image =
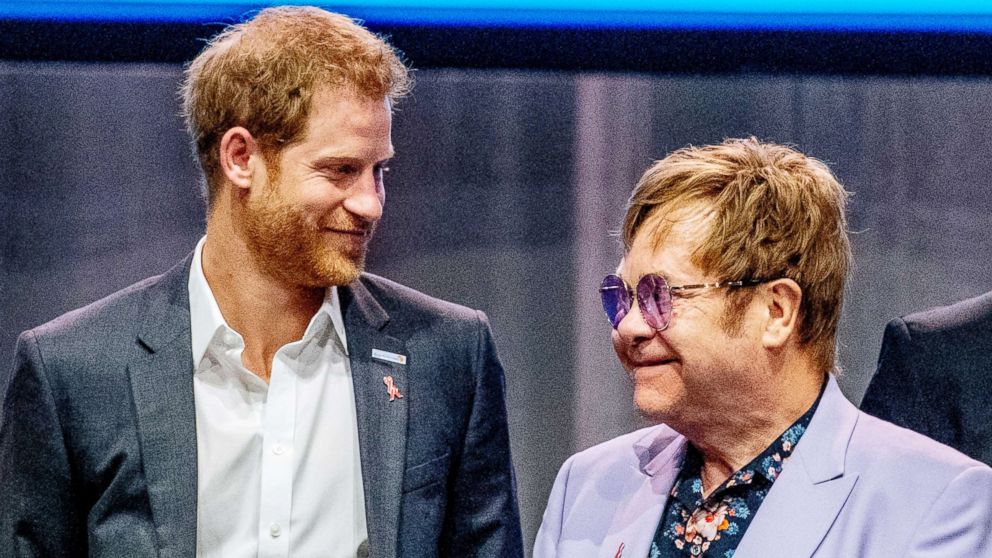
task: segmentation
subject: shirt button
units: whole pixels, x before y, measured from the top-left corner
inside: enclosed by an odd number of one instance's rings
[[[270,525],[270,529],[269,531],[272,538],[278,538],[281,534],[281,528],[279,524],[275,523]]]
[[[285,453],[285,449],[282,445],[277,443],[273,446],[272,450],[275,455],[281,455]]]

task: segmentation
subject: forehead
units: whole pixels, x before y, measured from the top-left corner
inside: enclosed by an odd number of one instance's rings
[[[649,273],[657,273],[676,283],[686,280],[696,280],[704,277],[705,273],[693,263],[695,253],[710,231],[713,217],[712,211],[704,204],[694,204],[669,210],[662,208],[651,214],[644,222],[635,236],[631,247],[622,260],[618,269],[620,275],[629,282],[636,282],[642,276]]]
[[[310,154],[325,156],[347,156],[376,159],[392,157],[391,130],[391,106],[387,97],[373,98],[357,94],[346,88],[338,87],[321,87],[314,94],[304,133],[299,148]]]
[[[310,103],[310,113],[307,119],[307,132],[314,132],[320,128],[335,129],[354,132],[389,134],[392,118],[392,110],[388,97],[371,97],[356,93],[349,88],[324,86],[317,89]]]
[[[349,87],[333,86],[319,86],[312,97],[309,118],[311,124],[316,121],[328,119],[353,125],[380,125],[391,120],[391,105],[387,96],[373,97],[357,93]]]

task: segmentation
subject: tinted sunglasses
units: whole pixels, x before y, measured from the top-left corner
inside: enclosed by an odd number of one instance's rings
[[[658,331],[664,330],[670,325],[672,316],[672,299],[673,293],[689,290],[743,287],[753,286],[762,283],[762,280],[753,279],[675,286],[670,286],[663,276],[656,274],[648,274],[641,277],[637,284],[636,293],[619,275],[611,274],[604,278],[599,290],[601,295],[603,307],[613,328],[616,329],[630,310],[635,296],[643,318],[650,327]]]

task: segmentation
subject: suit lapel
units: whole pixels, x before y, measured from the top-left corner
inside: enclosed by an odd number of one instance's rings
[[[162,557],[194,556],[196,552],[197,454],[194,394],[187,283],[190,256],[163,276],[157,284],[149,289],[149,307],[138,337],[139,353],[128,365],[129,374],[136,412],[141,455],[153,517],[162,546]]]
[[[340,291],[356,404],[360,453],[369,537],[370,556],[390,556],[396,554],[399,528],[400,500],[406,453],[408,406],[406,396],[408,392],[407,365],[372,358],[373,349],[406,356],[405,343],[383,332],[389,320],[388,314],[359,280]],[[392,383],[405,397],[391,400],[386,378],[391,378]]]
[[[843,395],[831,376],[819,406],[791,458],[760,507],[735,553],[735,558],[760,558],[787,549],[790,557],[807,558],[813,555],[831,527],[846,502],[858,479],[858,474],[844,474],[847,448],[858,419],[858,412]]]
[[[636,443],[634,447],[640,462],[640,481],[633,495],[622,503],[613,517],[612,524],[600,547],[599,558],[640,557],[647,556],[670,492],[682,463],[686,447],[686,440],[667,427],[661,432],[652,431],[650,435]]]

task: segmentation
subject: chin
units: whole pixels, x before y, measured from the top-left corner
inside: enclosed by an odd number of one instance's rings
[[[635,385],[634,400],[634,405],[639,415],[652,423],[669,423],[674,415],[674,411],[678,406],[674,400],[669,396],[647,388],[639,388]]]
[[[327,287],[332,286],[344,286],[357,280],[364,269],[364,257],[356,259],[346,258],[337,255],[330,257],[323,258],[312,268],[311,275],[313,286]]]

